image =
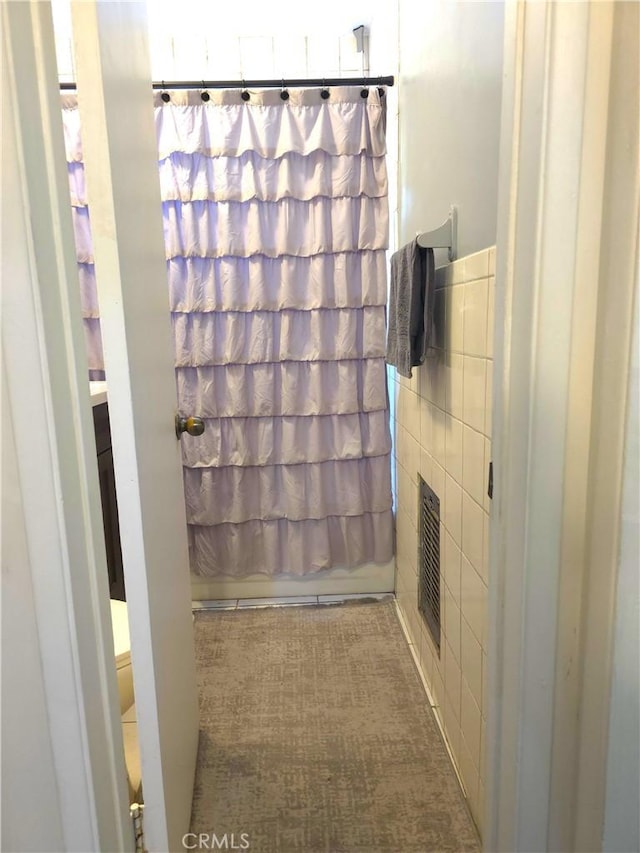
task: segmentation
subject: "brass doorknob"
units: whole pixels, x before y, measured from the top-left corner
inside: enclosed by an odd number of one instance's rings
[[[205,424],[202,418],[193,416],[189,417],[185,417],[177,413],[175,417],[175,428],[176,436],[179,440],[183,431],[193,436],[197,436],[202,435],[205,429]]]

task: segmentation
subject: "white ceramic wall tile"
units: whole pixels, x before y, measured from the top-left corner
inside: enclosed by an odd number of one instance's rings
[[[483,549],[483,525],[484,509],[465,492],[463,492],[462,499],[462,551],[479,573],[482,569]]]
[[[462,669],[470,689],[479,707],[482,707],[482,648],[462,614],[461,623],[461,645]]]
[[[436,288],[439,289],[446,287],[448,282],[449,270],[449,266],[444,266],[436,268],[436,275],[435,280],[436,284]]]
[[[445,490],[444,513],[444,522],[447,529],[456,543],[462,546],[462,490],[459,484],[447,473],[445,473]]]
[[[444,680],[442,670],[441,660],[434,652],[433,659],[432,682],[432,690],[433,698],[438,708],[444,708],[445,700],[445,695]]]
[[[487,629],[487,582],[490,499],[486,496],[492,415],[486,411],[492,396],[491,330],[494,307],[493,253],[487,250],[439,269],[436,274],[436,351],[408,380],[396,375],[398,392],[396,437],[399,487],[397,534],[399,603],[411,636],[456,763],[460,768],[476,821],[484,797],[481,736],[478,732],[478,719],[482,720],[484,658],[483,651]],[[442,594],[441,654],[436,648],[416,606],[417,571],[417,489],[414,478],[418,470],[440,498]]]
[[[493,394],[493,361],[487,361],[486,378],[485,403],[484,416],[484,431],[485,435],[490,436],[492,435],[492,416]]]
[[[461,620],[460,611],[447,585],[444,586],[444,610],[445,632],[448,645],[459,664],[461,659],[460,633],[461,629]]]
[[[341,37],[339,41],[340,61],[340,69],[342,73],[353,72],[361,72],[362,68],[362,62],[361,55],[357,51],[357,46],[355,37],[351,33]]]
[[[399,507],[405,511],[409,515],[413,507],[417,507],[417,487],[403,466],[399,465],[397,469],[397,486]]]
[[[465,354],[483,357],[487,355],[487,316],[488,294],[488,279],[478,280],[464,284],[464,322],[463,349]]]
[[[485,584],[488,586],[489,580],[489,560],[490,538],[490,530],[489,526],[490,522],[490,518],[489,514],[485,512],[483,520],[483,559],[481,575]]]
[[[202,79],[204,74],[203,65],[203,59],[207,54],[207,46],[205,34],[192,32],[188,36],[178,31],[174,36],[172,45],[173,49],[174,68],[178,73],[179,78],[186,79]]]
[[[489,248],[489,276],[495,276],[496,251],[496,247],[494,246]]]
[[[421,439],[420,430],[420,400],[418,394],[411,390],[407,389],[403,389],[404,393],[404,425],[410,434],[419,444]]]
[[[460,258],[447,266],[447,284],[454,284],[463,283],[465,280],[465,258]]]
[[[445,310],[446,320],[446,330],[445,343],[446,349],[452,352],[463,352],[464,342],[464,323],[465,317],[464,313],[465,285],[455,285],[445,291],[446,297],[446,306]]]
[[[407,445],[406,469],[414,483],[417,483],[418,470],[420,466],[420,456],[421,450],[419,442],[407,431],[405,431],[405,441]]]
[[[439,499],[440,501],[440,514],[442,520],[444,517],[445,491],[445,473],[444,469],[436,460],[432,458],[432,478],[431,487]]]
[[[445,355],[445,395],[446,411],[459,420],[463,420],[464,415],[463,400],[463,373],[464,359],[462,355],[458,353],[451,353],[447,352]]]
[[[307,39],[307,60],[309,73],[329,76],[327,69],[339,69],[340,65],[340,44],[339,39],[331,35],[309,35]]]
[[[458,754],[458,765],[470,808],[473,814],[474,809],[477,805],[478,789],[479,780],[478,776],[478,772],[473,762],[470,751],[462,734],[461,733]]]
[[[469,749],[476,773],[479,771],[480,765],[481,718],[480,711],[468,685],[464,674],[461,681],[461,714],[460,721],[462,734]]]
[[[462,486],[477,502],[482,503],[485,490],[485,436],[465,424],[463,432],[463,477]]]
[[[417,566],[417,531],[406,508],[400,504],[396,516],[397,546],[398,557],[412,567],[415,573]]]
[[[421,632],[420,647],[420,657],[421,667],[433,699],[433,664],[434,652],[433,643],[430,636],[428,628],[423,623]]]
[[[492,459],[492,444],[490,439],[485,437],[484,442],[484,459],[483,472],[482,495],[482,504],[486,513],[490,510],[491,502],[488,491],[489,469],[490,463]]]
[[[487,601],[487,589],[482,579],[463,554],[461,564],[461,611],[463,616],[481,646],[485,641],[486,637]]]
[[[240,42],[238,38],[225,38],[221,35],[207,38],[207,65],[213,80],[218,76],[222,79],[232,79],[241,77]]]
[[[400,556],[397,564],[400,585],[410,596],[417,584],[417,575],[414,567],[408,562],[404,556]]]
[[[486,373],[486,359],[464,356],[463,396],[464,422],[480,432],[484,432],[485,426]]]
[[[431,455],[433,444],[433,428],[432,424],[433,418],[431,404],[428,400],[421,398],[420,401],[420,443],[423,449],[427,450]]]
[[[430,362],[433,360],[432,357],[428,357],[423,364],[417,369],[418,375],[418,393],[422,400],[429,402],[431,402],[432,397],[431,384],[431,371]]]
[[[405,385],[400,382],[397,383],[398,389],[396,403],[396,416],[398,423],[402,425],[405,429],[407,428],[406,419],[406,400],[409,390]]]
[[[461,552],[458,546],[445,527],[441,524],[440,540],[441,548],[441,558],[443,562],[443,571],[446,583],[458,607],[460,607],[461,601]]]
[[[417,581],[413,581],[408,591],[409,593],[409,604],[408,613],[412,636],[414,645],[418,651],[418,658],[421,638],[423,619],[417,608],[417,600],[418,586]]]
[[[436,407],[444,410],[445,407],[446,395],[445,377],[443,368],[444,362],[444,352],[438,352],[437,354],[427,358],[421,369],[424,374],[423,381],[426,392],[427,399]]]
[[[435,294],[434,307],[434,331],[435,335],[434,342],[434,346],[439,349],[445,349],[447,337],[446,304],[446,295],[445,291],[441,289],[437,289]]]
[[[494,334],[495,312],[495,277],[492,276],[488,282],[488,296],[487,319],[487,344],[486,353],[488,358],[493,358],[493,342]]]
[[[286,77],[291,78],[308,76],[306,36],[274,36],[274,64],[277,77]]]
[[[449,474],[461,485],[463,477],[463,424],[459,421],[449,415],[445,415],[445,467]]]
[[[441,409],[433,407],[432,410],[432,455],[435,461],[446,469],[446,419],[445,412]]]
[[[421,448],[420,461],[420,474],[423,480],[430,486],[432,481],[432,459],[429,453],[425,450]]]
[[[464,279],[466,282],[488,277],[489,273],[489,249],[485,249],[474,254],[469,255],[462,259],[464,266]]]
[[[65,78],[72,77],[74,73],[72,42],[72,38],[66,38],[56,37],[56,57],[58,73],[60,78]]]
[[[400,423],[398,419],[396,419],[395,426],[395,439],[394,443],[395,455],[397,462],[407,467],[406,462],[407,449],[406,442],[406,431]]]
[[[445,692],[452,706],[457,724],[459,727],[460,707],[461,673],[459,660],[453,654],[449,644],[446,641],[444,645],[445,651]]]
[[[404,427],[398,424],[396,430],[396,437],[397,457],[398,461],[415,481],[416,477],[417,469],[420,463],[420,446]]]
[[[166,78],[170,71],[172,72],[171,76],[174,77],[175,68],[174,70],[173,46],[171,34],[167,32],[157,32],[150,42],[151,76],[155,80]],[[209,41],[207,38],[207,52],[204,58],[203,67],[199,76],[206,75],[206,78],[211,78],[210,53]]]
[[[460,732],[459,721],[456,716],[454,706],[445,690],[444,721],[444,731],[455,762],[457,767],[457,757],[459,753],[460,737]]]
[[[440,646],[437,648],[435,644],[432,640],[433,662],[433,667],[434,681],[437,674],[440,678],[444,689],[444,665],[445,645],[445,640],[441,632],[440,642]],[[441,705],[444,701],[444,690],[443,691],[443,695]]]

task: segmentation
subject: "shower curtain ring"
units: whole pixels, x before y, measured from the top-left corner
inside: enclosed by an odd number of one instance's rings
[[[324,77],[322,81],[322,86],[320,94],[322,99],[325,100],[329,99],[330,95],[330,91],[329,90],[326,86],[326,82]]]
[[[367,78],[363,76],[363,80],[362,84],[363,88],[361,89],[360,94],[361,98],[365,99],[369,97],[369,89],[367,86]]]
[[[285,86],[285,81],[283,77],[282,82],[282,89],[280,95],[280,96],[283,101],[287,101],[289,99],[290,95]]]
[[[244,78],[243,78],[241,82],[241,96],[242,100],[246,102],[250,99],[250,94],[246,89]]]
[[[162,86],[161,98],[163,102],[168,103],[170,101],[170,97],[169,93],[165,90],[165,82],[163,79],[161,84]]]
[[[205,81],[203,78],[202,82],[202,86],[201,99],[204,102],[208,102],[210,99],[210,94],[206,91],[205,90]]]

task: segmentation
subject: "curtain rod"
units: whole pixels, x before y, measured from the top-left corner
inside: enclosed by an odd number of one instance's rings
[[[184,89],[225,89],[286,88],[348,86],[360,85],[365,86],[394,86],[394,75],[387,76],[369,77],[320,78],[245,80],[223,80],[214,81],[208,80],[186,81],[153,81],[152,86],[153,90]],[[77,90],[76,82],[60,83],[60,90]]]

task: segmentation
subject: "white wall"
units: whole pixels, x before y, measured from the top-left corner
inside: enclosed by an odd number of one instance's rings
[[[209,0],[184,0],[177,15],[174,0],[157,0],[148,4],[152,74],[153,79],[231,79],[252,78],[359,76],[363,71],[363,55],[356,52],[352,30],[363,23],[371,32],[371,74],[393,74],[395,70],[386,64],[395,58],[397,45],[397,0],[327,0],[320,9],[312,4],[301,4],[295,0],[278,0],[269,4],[256,0],[222,6]],[[69,8],[69,0],[53,0],[60,79],[67,82],[74,79]],[[391,58],[388,45],[393,47]]]
[[[626,432],[624,488],[622,505],[620,562],[618,570],[614,650],[607,769],[607,785],[603,850],[619,853],[640,849],[640,820],[638,816],[638,804],[640,800],[640,747],[639,743],[640,725],[640,580],[639,576],[640,506],[638,484],[640,473],[640,420],[639,405],[640,383],[640,305],[636,304],[633,352],[629,380],[629,413]]]
[[[3,371],[2,434],[2,773],[2,849],[7,851],[40,850],[61,851],[65,848],[46,701],[31,570],[26,537],[24,508],[20,486],[13,425],[7,393],[6,379]]]
[[[400,30],[399,46],[400,68],[399,96],[400,106],[400,237],[403,242],[412,238],[416,232],[435,228],[444,221],[452,204],[459,209],[458,258],[496,243],[498,171],[502,72],[504,9],[502,3],[435,0],[418,3],[411,0],[399,0]]]

